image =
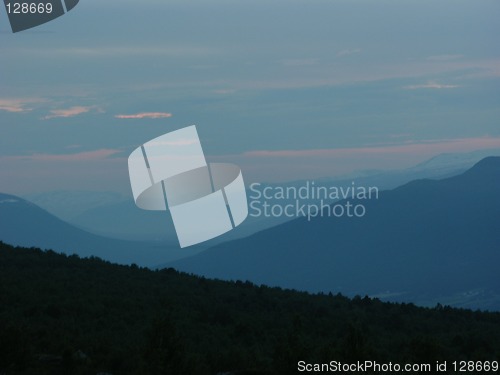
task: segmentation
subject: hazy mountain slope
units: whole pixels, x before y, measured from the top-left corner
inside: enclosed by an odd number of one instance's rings
[[[95,234],[121,239],[146,241],[155,240],[176,241],[176,234],[169,214],[164,212],[146,211],[137,208],[132,197],[125,197],[112,192],[56,191],[29,195],[25,198],[73,225]],[[349,187],[354,180],[357,185],[376,186],[382,190],[391,189],[418,178],[444,178],[461,173],[483,158],[488,155],[500,155],[500,150],[482,150],[474,152],[442,154],[411,168],[389,171],[355,171],[352,175],[332,178],[315,179],[316,185]],[[223,236],[207,243],[204,247],[214,246],[219,243],[244,237],[290,220],[287,218],[254,218],[249,215],[244,226],[239,227]],[[277,184],[281,186],[303,186],[307,181],[302,180]],[[277,186],[274,184],[263,184],[262,189],[266,186]]]
[[[128,199],[130,200],[108,204],[90,209],[73,218],[70,222],[73,224],[95,233],[118,238],[146,240],[164,240],[177,241],[175,230],[169,213],[162,211],[156,211],[142,210],[135,205],[133,198]]]
[[[135,263],[145,266],[154,266],[160,263],[181,257],[196,252],[196,248],[187,251],[181,251],[176,244],[145,242],[136,242],[110,239],[88,233],[68,224],[28,201],[12,195],[0,194],[0,240],[11,244],[23,246],[34,246],[64,252],[68,254],[76,253],[81,256],[98,256],[106,260],[124,264]]]
[[[105,205],[126,201],[128,198],[116,192],[106,191],[71,191],[61,190],[59,191],[54,191],[35,193],[24,195],[21,197],[27,200],[46,210],[50,213],[65,221],[70,221],[75,217],[88,210]]]
[[[227,279],[247,279],[255,282],[313,291],[339,291],[349,294],[367,294],[388,296],[394,299],[410,300],[422,303],[434,303],[439,300],[457,305],[480,307],[500,308],[500,278],[497,273],[500,256],[500,157],[485,158],[462,175],[442,180],[417,180],[393,190],[381,193],[378,200],[364,201],[367,213],[363,218],[337,218],[321,217],[308,222],[304,217],[264,231],[243,239],[219,245],[201,254],[171,263],[177,269],[211,277]]]
[[[161,211],[152,211],[139,209],[131,198],[129,201],[97,207],[89,210],[76,217],[70,221],[72,224],[92,233],[115,238],[131,240],[152,240],[165,241],[177,243],[177,237],[172,219],[169,212]],[[220,237],[214,238],[199,245],[198,247],[207,248],[226,241],[249,236],[249,235],[276,225],[288,220],[286,218],[281,220],[271,218],[255,219],[251,217],[247,217],[245,226],[240,226]]]

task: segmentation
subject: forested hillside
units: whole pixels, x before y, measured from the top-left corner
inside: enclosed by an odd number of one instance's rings
[[[417,307],[411,304],[389,304],[363,297],[349,299],[339,295],[316,295],[254,285],[247,282],[231,282],[215,281],[180,273],[171,269],[155,271],[135,266],[117,266],[95,258],[85,259],[32,249],[15,248],[0,242],[0,374],[95,374],[102,372],[113,374],[214,374],[232,371],[239,374],[288,374],[296,371],[298,361],[316,362],[370,360],[398,363],[433,363],[437,360],[500,360],[500,314],[456,309],[440,306],[431,309]]]

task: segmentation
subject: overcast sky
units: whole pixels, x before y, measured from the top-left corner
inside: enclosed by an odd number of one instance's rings
[[[79,6],[60,18],[37,28],[14,34],[10,31],[4,7],[0,11],[0,191],[16,194],[64,189],[129,191],[126,157],[140,144],[172,130],[196,124],[208,160],[238,163],[248,181],[281,181],[339,175],[362,169],[387,169],[408,167],[443,152],[459,152],[500,147],[500,1],[464,1],[250,0],[241,1],[81,0]]]

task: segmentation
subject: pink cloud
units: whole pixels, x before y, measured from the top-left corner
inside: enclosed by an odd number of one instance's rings
[[[464,57],[464,55],[458,54],[453,55],[449,54],[444,54],[442,55],[436,55],[427,57],[427,60],[430,61],[447,61],[456,60],[460,59]]]
[[[153,119],[157,119],[173,117],[171,113],[159,112],[144,112],[142,113],[133,114],[127,115],[122,114],[118,115],[115,115],[115,118],[122,119],[146,119],[144,118]]]
[[[41,154],[41,153],[24,156],[17,156],[7,157],[8,159],[15,160],[27,160],[41,162],[49,162],[53,161],[58,162],[67,162],[90,161],[96,161],[105,159],[122,151],[115,149],[100,149],[98,150],[88,151],[84,152],[69,154]]]
[[[359,147],[322,149],[282,150],[256,150],[230,156],[231,160],[242,168],[245,174],[245,181],[270,181],[274,182],[321,178],[326,176],[330,177],[349,176],[355,171],[376,170],[386,170],[408,168],[443,153],[466,153],[481,150],[492,150],[492,155],[498,155],[500,148],[500,137],[477,137],[473,138],[445,139],[393,142],[389,144]],[[227,155],[215,155],[210,157],[211,161],[223,162],[228,159]]]
[[[332,149],[315,149],[293,150],[258,150],[246,152],[242,155],[247,157],[286,158],[304,158],[330,157],[356,155],[380,155],[384,154],[388,155],[395,154],[421,154],[452,152],[463,152],[481,149],[495,148],[500,147],[500,138],[486,137],[480,137],[476,138],[430,140],[411,143],[407,142],[403,144],[372,147],[344,148]]]
[[[27,107],[30,104],[43,102],[45,100],[34,98],[26,98],[22,99],[0,99],[0,111],[5,111],[9,112],[16,113],[28,112],[33,110],[33,108]]]
[[[425,84],[413,85],[405,86],[404,88],[408,90],[425,89],[449,89],[461,87],[459,85],[441,84],[434,82],[429,82]]]
[[[104,190],[102,191],[121,189],[124,194],[130,194],[129,179],[127,165],[127,158],[116,154],[122,150],[110,150],[103,149],[73,154],[58,155],[48,154],[37,154],[22,156],[0,156],[0,191],[10,193],[15,195],[54,190]]]
[[[67,109],[50,110],[50,115],[44,117],[45,120],[55,118],[65,118],[74,117],[88,112],[93,109],[93,107],[75,106]]]
[[[236,92],[236,90],[234,89],[218,89],[213,91],[213,93],[217,94],[222,95],[232,94]]]
[[[361,52],[361,49],[357,48],[353,49],[348,49],[342,50],[338,52],[337,52],[336,56],[339,57],[347,56],[359,53]]]

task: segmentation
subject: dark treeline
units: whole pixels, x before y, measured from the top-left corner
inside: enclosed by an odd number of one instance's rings
[[[298,360],[321,364],[333,360],[347,362],[362,360],[399,363],[434,363],[438,360],[500,360],[500,314],[456,309],[440,306],[430,309],[407,304],[383,303],[376,299],[356,297],[351,299],[338,295],[316,295],[255,285],[249,282],[227,282],[210,280],[177,272],[171,269],[154,271],[134,266],[119,266],[94,258],[86,259],[33,249],[16,248],[0,243],[0,374],[96,374],[100,372],[115,374],[212,374],[231,371],[240,374],[288,374],[296,372]]]

